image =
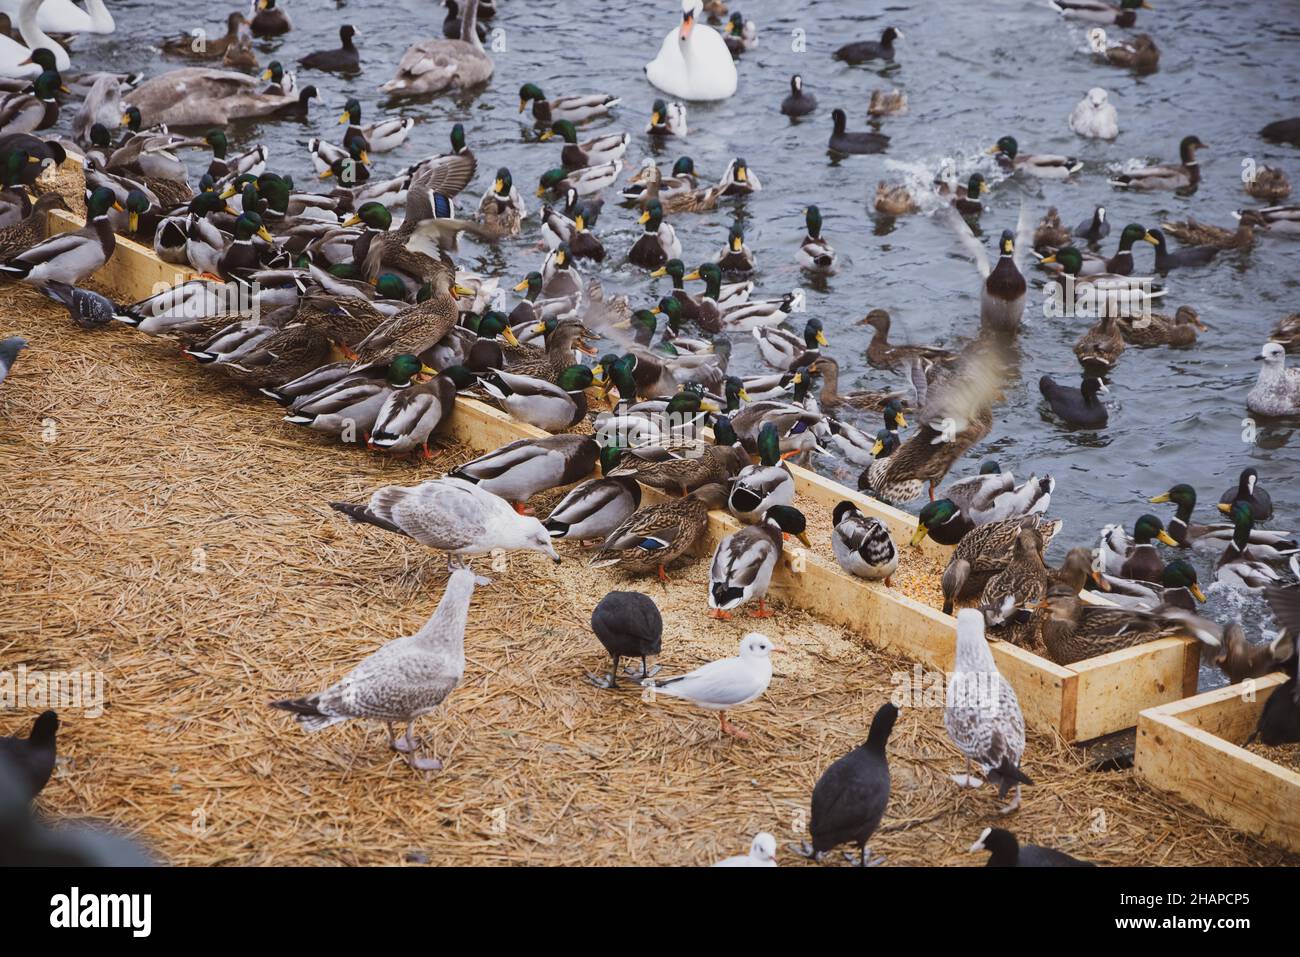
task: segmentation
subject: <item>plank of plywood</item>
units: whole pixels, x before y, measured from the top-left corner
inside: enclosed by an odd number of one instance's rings
[[[1095,738],[1121,727],[1143,708],[1158,703],[1174,701],[1196,692],[1196,665],[1199,661],[1199,642],[1189,638],[1165,638],[1081,661],[1070,666],[1078,677],[1079,706],[1076,716],[1076,733],[1081,740]]]
[[[1175,794],[1235,828],[1300,852],[1300,774],[1267,760],[1188,720],[1203,720],[1207,725],[1236,728],[1248,723],[1241,718],[1226,719],[1227,712],[1255,713],[1279,682],[1260,679],[1253,702],[1243,699],[1241,686],[1234,686],[1176,703],[1145,710],[1139,716],[1136,767],[1138,773],[1155,787]]]

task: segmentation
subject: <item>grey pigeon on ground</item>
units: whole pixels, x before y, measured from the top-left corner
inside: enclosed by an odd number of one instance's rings
[[[0,340],[0,384],[4,381],[19,352],[28,345],[27,341],[19,335]]]
[[[121,312],[112,300],[96,292],[71,285],[62,281],[52,280],[43,285],[42,290],[50,299],[67,307],[71,320],[82,328],[89,329],[105,325]]]

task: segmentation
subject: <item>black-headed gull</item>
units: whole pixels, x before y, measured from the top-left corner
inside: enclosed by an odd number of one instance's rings
[[[755,632],[746,635],[740,642],[737,656],[712,662],[685,675],[650,683],[655,692],[689,701],[702,708],[718,712],[722,732],[747,740],[749,734],[729,723],[724,712],[754,701],[766,691],[772,676],[771,653],[783,650],[763,634]]]

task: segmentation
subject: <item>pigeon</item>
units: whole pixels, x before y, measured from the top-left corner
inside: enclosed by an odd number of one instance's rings
[[[972,760],[980,767],[990,782],[999,785],[999,797],[1004,797],[1009,789],[1015,787],[1015,798],[1000,813],[1009,814],[1020,806],[1021,785],[1034,783],[1018,768],[1025,744],[1024,720],[1014,689],[998,672],[984,633],[985,619],[979,610],[967,608],[957,611],[956,663],[948,682],[944,721],[949,736],[967,758],[967,773],[952,777],[959,787],[979,787],[984,781],[970,774]]]
[[[475,585],[483,581],[466,568],[452,570],[441,602],[423,627],[414,635],[396,638],[366,657],[338,682],[323,691],[307,697],[270,702],[271,707],[290,712],[306,731],[312,732],[352,719],[378,720],[386,723],[390,748],[402,753],[409,766],[416,770],[439,770],[443,764],[436,758],[416,757],[418,742],[411,732],[416,719],[436,709],[462,679],[465,667],[464,636],[470,601]],[[393,737],[393,722],[406,723],[406,731],[400,740]]]
[[[753,839],[748,854],[734,856],[714,863],[712,867],[776,867],[776,840],[769,832],[759,832]]]
[[[766,691],[772,676],[771,653],[783,650],[764,635],[754,632],[743,637],[739,645],[738,656],[711,662],[685,675],[647,683],[655,692],[689,701],[702,708],[719,712],[721,732],[747,740],[751,735],[727,721],[725,712],[755,700]]]
[[[3,383],[19,352],[28,345],[28,341],[19,336],[13,336],[0,341],[0,383]]]
[[[886,753],[887,742],[900,710],[894,703],[888,701],[877,710],[866,741],[830,765],[822,775],[813,789],[809,826],[812,842],[800,848],[800,853],[818,860],[829,850],[841,844],[852,843],[858,847],[857,863],[863,867],[879,863],[881,859],[871,860],[867,843],[882,819],[889,799],[890,777]]]
[[[51,280],[40,289],[52,300],[66,306],[73,322],[85,330],[102,326],[119,316],[131,318],[110,299],[94,291],[74,286],[58,280]]]

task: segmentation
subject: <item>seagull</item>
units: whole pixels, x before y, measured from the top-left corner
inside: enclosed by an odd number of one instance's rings
[[[766,691],[772,676],[771,653],[783,651],[765,635],[755,632],[742,637],[737,656],[712,662],[684,675],[645,684],[656,692],[689,701],[704,709],[719,712],[721,732],[743,739],[748,739],[751,735],[727,721],[725,711],[754,701]]]
[[[306,731],[313,732],[352,719],[378,720],[386,723],[390,748],[402,753],[409,766],[416,770],[439,770],[443,764],[437,759],[414,756],[419,743],[411,731],[416,719],[436,709],[462,679],[465,667],[464,636],[470,601],[475,585],[484,582],[466,567],[451,571],[442,600],[424,626],[414,635],[396,638],[369,655],[339,681],[323,691],[307,697],[270,702],[271,707],[291,712]],[[394,739],[393,722],[404,722],[407,728],[402,738]]]
[[[522,549],[541,552],[558,564],[562,560],[553,545],[548,531],[536,517],[519,515],[505,500],[473,483],[457,478],[446,477],[410,487],[386,486],[375,491],[367,506],[332,501],[331,507],[345,514],[354,522],[366,523],[413,538],[420,543],[448,553],[451,566],[456,568],[464,557],[486,554],[496,549]]]
[[[753,839],[748,854],[738,855],[716,862],[712,867],[776,867],[776,842],[774,836],[767,832],[759,832]]]
[[[1034,783],[1018,768],[1025,744],[1024,720],[1014,689],[998,672],[984,633],[985,619],[977,609],[966,608],[957,613],[956,664],[948,682],[944,723],[951,739],[966,756],[967,773],[953,776],[952,780],[960,787],[979,787],[984,781],[970,774],[972,760],[978,764],[990,782],[998,785],[1000,798],[1014,785],[1015,797],[1000,813],[1009,814],[1020,806],[1021,785]]]
[[[867,842],[880,824],[889,799],[890,777],[885,747],[900,710],[891,702],[887,702],[878,709],[872,721],[867,741],[833,763],[823,773],[813,790],[809,826],[812,844],[804,843],[798,852],[819,861],[825,852],[843,843],[854,843],[860,849],[855,861],[862,867],[878,864],[882,859],[871,859]],[[852,862],[856,855],[845,852]]]

